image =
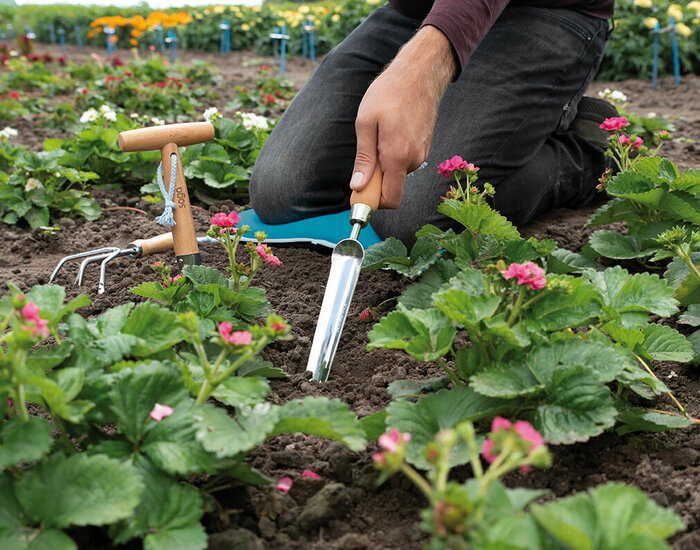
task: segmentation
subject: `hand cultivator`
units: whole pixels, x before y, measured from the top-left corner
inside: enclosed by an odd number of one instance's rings
[[[195,122],[175,124],[145,128],[123,132],[119,136],[119,148],[125,152],[148,151],[160,149],[162,161],[158,171],[159,184],[165,200],[165,211],[158,219],[159,223],[172,227],[171,232],[148,239],[142,239],[132,242],[123,249],[119,247],[105,247],[64,257],[60,261],[49,278],[51,283],[66,262],[82,258],[75,284],[82,284],[84,270],[90,263],[101,262],[98,293],[105,292],[105,278],[107,265],[113,260],[122,256],[138,257],[174,249],[179,267],[186,265],[200,265],[201,258],[197,243],[212,240],[207,237],[196,238],[190,203],[181,163],[178,147],[192,145],[211,140],[214,136],[214,126],[209,122]]]

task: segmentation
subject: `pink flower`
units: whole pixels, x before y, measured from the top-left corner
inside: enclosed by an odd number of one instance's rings
[[[320,475],[310,470],[304,470],[302,474],[302,478],[320,479],[321,477]]]
[[[181,279],[183,275],[181,274],[179,274],[174,277],[170,277],[169,281],[172,284]]]
[[[492,463],[496,460],[497,456],[491,452],[495,442],[489,439],[485,439],[483,443],[482,450],[482,455],[488,463]]]
[[[160,421],[170,416],[174,413],[174,409],[166,405],[162,405],[157,402],[149,414],[152,419],[156,421]]]
[[[386,456],[383,453],[379,452],[381,453],[376,453],[372,454],[372,458],[375,463],[379,466],[386,466],[387,462]]]
[[[39,314],[40,311],[38,306],[35,303],[29,302],[21,309],[21,313],[24,319],[28,321],[38,322],[40,321]]]
[[[399,451],[402,445],[409,442],[411,437],[409,432],[401,433],[396,429],[392,429],[381,435],[378,439],[379,446],[390,454],[394,454]]]
[[[233,328],[231,322],[223,322],[219,324],[218,331],[223,340],[234,345],[249,345],[252,341],[252,335],[250,331],[241,331],[231,332]]]
[[[282,264],[281,260],[272,253],[272,249],[264,244],[260,242],[255,248],[256,253],[265,260],[266,263],[276,266],[278,266]]]
[[[491,431],[496,432],[510,428],[512,424],[508,419],[502,417],[496,416],[492,422]]]
[[[271,328],[276,332],[280,332],[286,330],[287,326],[283,323],[280,323],[276,322],[271,324]]]
[[[628,136],[623,134],[619,136],[619,140],[622,145],[629,145],[633,148],[639,149],[639,148],[644,142],[642,138],[638,137],[632,142]]]
[[[467,162],[459,156],[455,155],[450,159],[446,160],[439,165],[437,169],[438,173],[446,177],[451,177],[452,173],[457,170],[480,170],[472,164]]]
[[[544,440],[542,436],[529,422],[520,420],[522,421],[516,421],[513,425],[514,431],[520,435],[523,440],[530,442],[529,453],[540,447],[544,446]]]
[[[278,257],[271,254],[264,258],[266,262],[271,265],[276,266],[282,265],[281,261]]]
[[[616,131],[621,129],[629,125],[627,117],[613,117],[605,119],[600,125],[599,128],[609,131]]]
[[[491,437],[503,431],[511,431],[518,435],[523,442],[529,443],[527,450],[528,455],[540,447],[544,446],[544,440],[541,434],[527,421],[517,421],[513,424],[507,419],[500,417],[495,417],[492,422],[491,431]],[[484,442],[482,448],[482,455],[487,462],[492,463],[496,460],[498,454],[494,449],[496,443],[492,438],[487,438]],[[525,473],[530,469],[528,465],[522,465],[520,470]],[[503,440],[499,440],[499,445],[503,443]]]
[[[524,264],[512,263],[507,270],[501,272],[505,279],[517,278],[517,284],[521,285],[526,284],[533,290],[544,288],[546,281],[543,269],[533,262],[528,262]]]
[[[284,492],[288,492],[294,483],[290,477],[282,477],[277,481],[276,488],[281,491]]]
[[[214,225],[222,227],[228,227],[235,226],[240,220],[240,215],[235,211],[227,214],[225,213],[218,213],[213,215],[211,221],[211,225]]]
[[[267,256],[269,247],[268,247],[262,243],[259,243],[255,248],[256,253],[261,257],[264,258]]]

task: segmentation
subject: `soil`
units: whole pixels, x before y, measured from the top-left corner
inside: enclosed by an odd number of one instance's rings
[[[246,488],[217,494],[217,510],[206,517],[211,549],[419,549],[427,540],[418,527],[418,514],[425,503],[407,480],[397,476],[377,489],[369,452],[353,453],[338,444],[312,437],[286,435],[271,439],[250,455],[250,463],[272,477],[291,476],[295,484],[286,495],[272,488]],[[275,250],[284,265],[262,271],[255,283],[264,288],[275,311],[291,323],[293,339],[270,346],[264,356],[289,374],[288,379],[272,381],[271,400],[278,403],[309,395],[321,395],[345,400],[360,417],[381,410],[390,402],[386,385],[401,378],[424,379],[440,374],[435,364],[421,363],[391,350],[366,351],[367,334],[372,325],[358,322],[359,311],[398,294],[405,282],[388,272],[362,272],[329,382],[320,383],[309,380],[305,366],[330,264],[329,249],[289,247]],[[555,496],[564,496],[610,481],[635,484],[663,506],[672,507],[686,522],[688,530],[673,539],[674,550],[700,549],[700,431],[689,428],[660,434],[603,435],[583,444],[553,447],[553,468],[509,476],[507,484],[550,489]],[[162,207],[149,205],[132,194],[102,192],[96,196],[107,210],[97,222],[67,219],[57,220],[62,230],[52,234],[0,225],[0,239],[5,253],[0,258],[0,280],[12,280],[24,289],[47,282],[49,274],[62,256],[107,245],[124,245],[134,239],[164,232],[153,220]],[[607,87],[623,91],[630,99],[627,110],[644,116],[651,112],[671,118],[676,126],[675,139],[662,152],[682,168],[700,168],[700,124],[700,76],[686,76],[679,87],[670,79],[662,79],[656,90],[643,80],[592,84],[590,95]],[[75,264],[59,274],[56,283],[66,285],[68,295],[88,294],[94,302],[80,312],[93,316],[112,306],[141,299],[127,290],[145,280],[156,280],[150,266],[156,260],[174,264],[172,254],[162,254],[150,259],[117,259],[109,266],[106,294],[97,295],[97,269],[89,269],[83,287],[73,287]],[[592,230],[583,226],[592,209],[557,211],[521,229],[524,235],[555,239],[563,247],[578,251],[586,242]],[[663,363],[653,367],[695,417],[700,415],[700,381],[697,370],[681,364]],[[183,53],[184,59],[199,58],[215,64],[225,80],[217,89],[221,106],[230,98],[232,86],[254,81],[255,71],[242,65],[255,56],[236,52],[227,56]],[[228,201],[194,211],[197,232],[205,232],[211,213],[245,206]],[[212,245],[202,245],[203,264],[223,269],[225,260],[222,249]],[[313,68],[300,60],[290,60],[288,74],[299,86]],[[71,60],[89,59],[90,51],[70,49]],[[301,472],[307,469],[317,472],[322,479],[301,479]],[[109,548],[108,543],[91,541],[80,548]],[[23,142],[39,148],[38,132]],[[135,207],[148,213],[144,214],[123,207]],[[90,535],[104,541],[100,532]],[[51,49],[39,46],[40,54]]]

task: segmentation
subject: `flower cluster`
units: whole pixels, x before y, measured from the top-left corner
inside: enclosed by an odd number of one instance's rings
[[[219,227],[228,229],[237,225],[240,221],[240,216],[237,212],[233,211],[229,213],[218,213],[214,214],[211,220],[211,225]]]
[[[95,121],[100,118],[113,122],[117,120],[117,113],[110,106],[106,105],[102,105],[99,109],[99,111],[92,108],[89,109],[82,114],[80,118],[80,122],[84,124],[86,123]]]
[[[437,169],[438,173],[447,178],[452,177],[455,171],[464,171],[469,170],[478,171],[479,168],[466,161],[456,154],[451,159],[447,159],[439,165]]]
[[[282,264],[281,260],[276,256],[272,253],[272,249],[268,246],[262,243],[255,245],[255,252],[267,263],[271,265],[278,266]]]
[[[505,280],[516,278],[518,285],[527,285],[534,290],[545,288],[546,280],[543,269],[533,262],[528,262],[524,264],[512,263],[506,270],[500,271]]]
[[[202,116],[205,121],[212,122],[218,118],[222,116],[216,107],[212,107],[207,109],[203,112]]]
[[[635,149],[639,149],[645,141],[640,137],[633,136],[633,139],[624,134],[619,136],[619,140],[621,145],[625,145]]]
[[[15,137],[18,135],[18,131],[15,129],[7,126],[0,130],[0,140],[6,140],[10,138],[11,137]]]
[[[458,155],[456,155],[438,165],[437,172],[444,177],[448,178],[452,177],[455,180],[456,186],[451,186],[445,196],[442,197],[443,200],[456,200],[465,202],[467,204],[481,204],[485,203],[485,197],[494,196],[495,190],[491,184],[487,183],[483,185],[483,191],[473,185],[478,178],[478,174],[479,168],[468,162]],[[461,184],[464,177],[465,183],[464,188]]]
[[[383,452],[374,453],[372,456],[375,467],[387,473],[392,473],[399,470],[404,460],[407,445],[411,438],[410,433],[406,432],[402,433],[395,429],[391,429],[378,438],[378,444]]]
[[[39,336],[44,338],[49,336],[50,332],[48,327],[49,321],[39,317],[40,309],[34,302],[27,302],[20,310],[21,315],[24,320],[30,324],[26,325],[22,325],[22,329],[30,332],[33,337]]]
[[[488,438],[484,440],[482,448],[482,455],[487,462],[492,464],[499,460],[499,455],[514,455],[519,458],[529,460],[534,459],[534,463],[539,464],[539,457],[535,454],[538,449],[544,449],[544,440],[542,436],[528,421],[517,421],[513,423],[503,417],[495,417],[492,422],[491,431]],[[530,468],[529,463],[518,466],[522,472],[528,472]]]
[[[615,131],[620,130],[625,127],[630,126],[627,117],[611,117],[606,119],[600,124],[599,128],[609,131]]]
[[[21,96],[20,95],[17,91],[10,91],[10,92],[2,94],[0,94],[0,99],[7,99],[20,100]]]
[[[251,331],[233,331],[233,325],[229,322],[221,322],[218,327],[218,331],[223,341],[235,346],[245,346],[251,344],[253,340]]]
[[[266,117],[249,112],[237,112],[236,115],[240,118],[243,125],[247,130],[260,129],[269,129],[269,121]]]

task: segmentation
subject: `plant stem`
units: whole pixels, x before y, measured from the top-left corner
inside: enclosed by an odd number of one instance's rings
[[[651,412],[670,416],[681,417],[686,418],[694,424],[700,424],[700,419],[695,418],[687,414],[680,414],[668,411],[665,411],[657,409],[647,409]]]
[[[211,370],[208,376],[206,376],[205,380],[196,399],[196,403],[201,404],[207,400],[218,384],[217,375],[218,370],[226,357],[228,353],[224,348],[220,353],[213,368]]]
[[[448,377],[449,377],[453,384],[458,385],[465,385],[465,383],[460,379],[457,376],[449,367],[446,363],[442,358],[437,358],[436,361],[441,368],[445,371]]]
[[[426,498],[430,501],[432,500],[432,495],[433,491],[431,487],[427,481],[412,467],[406,463],[402,461],[401,467],[401,471],[419,488]]]
[[[508,326],[512,327],[515,323],[522,307],[526,290],[524,286],[521,286],[519,293],[508,320]]]
[[[29,422],[29,416],[27,412],[26,407],[25,392],[24,385],[20,383],[17,385],[16,392],[16,409],[19,417],[22,422]]]
[[[650,367],[638,354],[634,354],[636,358],[639,362],[650,375],[659,382],[658,378],[655,374]],[[686,409],[676,398],[670,390],[667,393],[667,394],[678,408],[684,416],[688,417]]]

